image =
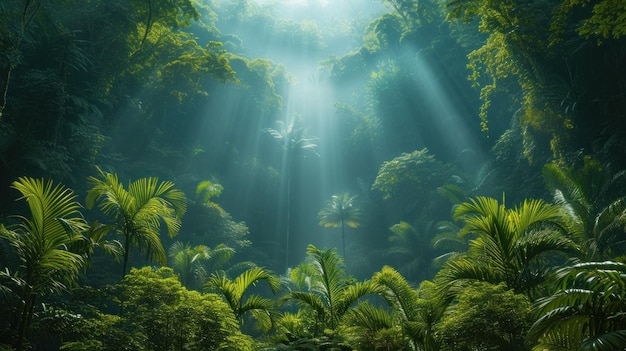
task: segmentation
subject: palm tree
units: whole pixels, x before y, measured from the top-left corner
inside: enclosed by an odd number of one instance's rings
[[[181,219],[186,210],[186,199],[184,193],[174,188],[174,182],[160,182],[156,177],[144,178],[131,182],[126,190],[119,180],[116,174],[108,173],[98,169],[101,178],[90,177],[89,181],[94,186],[87,192],[86,205],[90,210],[97,203],[100,210],[113,221],[111,225],[117,233],[123,236],[123,276],[126,274],[130,251],[134,246],[146,252],[149,258],[161,264],[165,264],[167,258],[159,236],[162,222],[164,223],[169,238],[176,236],[181,226]]]
[[[413,349],[435,351],[439,349],[440,343],[434,328],[444,315],[447,306],[443,303],[443,299],[437,294],[434,284],[428,281],[424,281],[417,291],[409,283],[398,271],[391,267],[385,265],[380,272],[375,273],[372,280],[380,289],[378,294],[384,298],[391,307],[401,324],[402,328],[413,344]]]
[[[341,228],[342,242],[342,253],[345,258],[345,227],[356,228],[361,225],[362,217],[362,210],[354,205],[355,196],[350,197],[349,193],[344,193],[332,196],[330,201],[327,202],[325,207],[318,212],[319,225],[326,227]]]
[[[310,244],[306,250],[310,261],[302,264],[291,271],[291,280],[295,282],[307,282],[306,286],[299,285],[307,290],[292,290],[281,298],[281,302],[294,301],[299,305],[313,310],[316,316],[315,337],[322,330],[328,328],[333,330],[337,327],[348,310],[357,300],[366,295],[377,292],[375,285],[368,281],[354,283],[342,268],[343,262],[334,249],[326,250],[321,250]]]
[[[221,294],[225,301],[231,308],[236,318],[242,323],[244,314],[250,312],[257,322],[261,330],[267,331],[273,326],[275,310],[273,300],[256,294],[250,294],[244,300],[244,296],[250,287],[255,285],[261,281],[265,281],[268,285],[273,293],[277,293],[280,288],[280,279],[261,267],[254,267],[246,270],[233,280],[229,279],[223,271],[216,272],[212,276],[204,285],[205,291],[216,291]]]
[[[284,169],[286,182],[286,233],[285,238],[286,242],[285,251],[286,267],[289,267],[290,231],[291,217],[290,219],[292,181],[291,177],[293,176],[292,167],[294,167],[296,158],[300,156],[306,156],[307,153],[319,156],[316,150],[317,146],[315,142],[318,138],[306,136],[306,129],[299,125],[300,120],[295,117],[286,122],[282,121],[276,121],[277,129],[267,128],[264,131],[270,134],[274,139],[280,143],[283,153],[282,165]]]
[[[529,339],[537,343],[533,350],[592,350],[596,351],[625,350],[626,344],[626,264],[612,261],[579,263],[559,269],[555,275],[556,292],[550,296],[537,300],[536,309],[540,317],[529,330]]]
[[[626,240],[621,239],[626,221],[626,190],[623,185],[626,180],[626,170],[613,174],[607,167],[592,159],[586,158],[583,167],[576,171],[553,164],[544,165],[543,174],[549,189],[553,192],[554,202],[563,207],[567,220],[568,231],[576,242],[581,246],[581,252],[586,260],[596,260],[611,259],[626,252]]]
[[[351,342],[349,344],[354,345],[351,349],[368,350],[406,350],[411,348],[408,339],[404,337],[402,329],[397,327],[393,316],[389,309],[384,306],[376,306],[367,301],[363,301],[353,308],[349,310],[344,319],[344,324],[348,327],[341,333],[348,337]]]
[[[17,216],[20,222],[13,228],[6,228],[0,224],[0,238],[7,241],[19,258],[15,272],[8,272],[8,266],[4,272],[15,284],[15,292],[22,304],[16,311],[13,328],[16,332],[15,348],[21,351],[32,320],[36,299],[48,293],[58,293],[75,283],[80,269],[85,265],[86,256],[81,253],[72,252],[67,249],[82,239],[82,234],[88,227],[80,212],[81,207],[72,191],[61,185],[55,185],[50,181],[46,182],[42,179],[25,178],[23,177],[12,183],[12,187],[21,193],[20,200],[25,200],[30,212],[30,217]]]
[[[540,200],[525,200],[520,207],[508,209],[493,198],[477,197],[458,206],[454,213],[454,219],[463,221],[464,225],[459,234],[462,237],[474,235],[467,253],[447,262],[437,277],[446,289],[454,295],[465,283],[476,280],[497,284],[503,282],[517,293],[531,294],[544,279],[548,267],[546,254],[552,252],[577,253],[575,244],[562,233],[562,214],[559,207]]]
[[[235,250],[223,244],[219,245],[213,249],[204,245],[198,245],[193,247],[188,243],[184,244],[179,241],[175,241],[170,247],[169,251],[170,263],[175,273],[178,274],[182,285],[189,289],[193,287],[195,281],[205,280],[203,278],[208,276],[207,271],[212,272],[231,259]],[[212,267],[207,269],[207,265]]]

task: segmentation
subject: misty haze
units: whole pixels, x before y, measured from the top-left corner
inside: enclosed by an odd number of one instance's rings
[[[612,0],[419,0],[2,0],[0,10],[0,351],[46,350],[343,350],[455,351],[460,350],[626,350],[626,4]]]

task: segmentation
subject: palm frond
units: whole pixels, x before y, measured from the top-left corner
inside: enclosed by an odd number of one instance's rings
[[[450,300],[460,292],[468,284],[473,281],[482,281],[497,284],[501,282],[503,277],[486,262],[478,262],[465,255],[452,260],[448,261],[437,276],[437,281],[446,299]]]
[[[264,268],[260,267],[254,267],[245,271],[237,277],[235,279],[233,282],[239,289],[238,293],[241,292],[241,294],[251,286],[262,280],[266,281],[270,288],[275,294],[280,288],[280,279],[272,274]]]
[[[390,328],[394,327],[393,319],[389,311],[381,307],[377,307],[366,301],[360,303],[354,308],[349,310],[346,316],[345,321],[347,325],[354,326],[361,328],[365,331],[365,333],[371,334],[379,330]]]
[[[610,331],[602,334],[596,335],[583,341],[582,346],[583,350],[598,351],[603,351],[624,350],[626,347],[626,330],[622,329],[620,330]]]
[[[381,296],[392,306],[399,312],[403,320],[408,321],[417,320],[417,307],[416,303],[418,299],[417,291],[413,288],[399,272],[393,268],[385,265],[380,272],[375,273],[372,279],[375,283],[384,289],[381,293]]]
[[[363,297],[370,294],[374,294],[382,291],[379,285],[374,283],[373,281],[367,281],[363,282],[358,282],[354,284],[349,285],[344,289],[343,289],[339,300],[336,304],[336,314],[340,316],[345,314],[350,308],[354,303]]]
[[[283,303],[291,301],[295,302],[298,306],[303,307],[310,308],[315,311],[319,318],[325,318],[326,314],[327,308],[322,299],[318,294],[312,292],[292,291],[280,298],[279,302]]]
[[[72,191],[61,185],[55,185],[50,181],[46,182],[42,179],[36,179],[23,177],[12,183],[12,187],[20,192],[22,196],[17,200],[26,200],[30,213],[30,217],[18,216],[21,221],[18,225],[16,231],[9,232],[3,229],[3,235],[16,250],[21,262],[21,267],[24,271],[24,281],[31,286],[34,294],[42,294],[48,291],[57,292],[74,283],[80,268],[84,266],[86,260],[82,253],[67,251],[82,239],[82,232],[88,228],[80,212],[80,206],[75,200],[75,196]]]

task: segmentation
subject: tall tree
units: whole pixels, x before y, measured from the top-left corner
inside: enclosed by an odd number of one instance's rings
[[[10,276],[20,300],[20,306],[16,309],[12,327],[15,332],[14,346],[19,351],[23,349],[29,327],[32,321],[36,299],[48,293],[58,293],[75,283],[80,269],[86,263],[85,255],[67,250],[82,238],[82,234],[88,227],[80,211],[81,207],[72,191],[61,185],[54,185],[53,182],[23,177],[12,183],[12,187],[21,193],[20,200],[25,200],[30,212],[30,217],[18,215],[19,223],[13,228],[0,227],[0,238],[8,242],[19,258],[19,266],[12,273],[7,266],[3,275]]]
[[[289,267],[289,257],[291,229],[291,207],[292,187],[295,163],[298,157],[304,157],[308,154],[319,156],[316,150],[317,146],[315,137],[310,137],[306,135],[306,129],[300,125],[301,120],[292,116],[288,121],[276,121],[277,129],[268,128],[264,130],[271,135],[281,145],[283,153],[282,161],[286,190],[286,214],[285,253],[286,267]]]
[[[183,192],[174,188],[174,183],[166,181],[161,183],[157,178],[143,178],[129,183],[128,189],[124,188],[116,174],[105,172],[99,169],[100,178],[92,177],[88,178],[93,187],[88,192],[86,199],[87,208],[92,209],[97,203],[100,210],[112,221],[111,225],[117,233],[123,236],[123,261],[122,276],[126,275],[130,251],[134,246],[146,252],[150,258],[161,264],[165,264],[167,257],[160,239],[161,223],[165,223],[165,228],[169,237],[173,237],[177,235],[181,225],[181,219],[186,210],[186,198]]]
[[[342,253],[345,260],[345,227],[356,228],[360,226],[363,219],[363,213],[361,209],[355,205],[356,196],[350,196],[348,192],[331,196],[331,200],[327,201],[326,206],[318,212],[319,225],[326,227],[341,228],[342,244]]]

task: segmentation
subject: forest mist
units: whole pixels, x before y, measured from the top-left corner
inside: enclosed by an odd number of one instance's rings
[[[620,272],[626,247],[625,119],[626,101],[626,7],[613,1],[305,0],[3,0],[0,5],[0,279],[1,314],[13,316],[0,324],[0,350],[82,348],[97,343],[100,349],[122,348],[171,349],[174,343],[142,346],[141,338],[158,339],[159,331],[149,330],[117,336],[121,344],[114,346],[72,330],[88,330],[96,320],[112,330],[134,331],[131,320],[123,312],[125,303],[145,320],[160,319],[145,312],[135,289],[158,301],[151,289],[182,289],[176,293],[224,319],[224,336],[232,333],[242,349],[270,349],[281,343],[298,350],[295,340],[333,341],[339,349],[471,350],[479,343],[455,328],[464,325],[455,311],[487,291],[519,307],[517,331],[495,330],[493,345],[504,333],[519,351],[550,349],[551,336],[575,350],[584,349],[605,331],[626,330],[623,317],[595,329],[576,324],[574,337],[539,318],[549,311],[559,288],[575,287],[588,265],[605,262],[595,269]],[[333,299],[297,293],[321,293],[312,268],[326,265],[338,271],[338,297],[347,307],[303,306]],[[249,292],[267,316],[248,315],[227,297],[239,272],[252,281]],[[213,347],[194,324],[183,347],[202,349]],[[37,266],[46,248],[75,264]],[[390,289],[416,303],[414,313],[399,311]],[[67,329],[51,330],[54,308],[67,312]],[[375,333],[363,333],[368,323],[357,319],[365,315],[379,323]],[[45,211],[57,202],[45,197],[57,195],[68,211]],[[502,255],[481,254],[509,244]],[[605,345],[626,345],[626,337],[618,337]],[[193,320],[211,320],[198,309]],[[361,293],[375,296],[357,303]]]

